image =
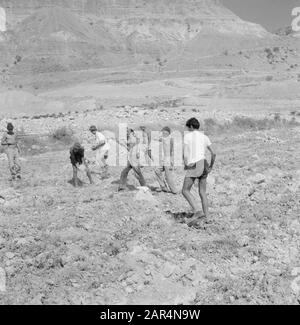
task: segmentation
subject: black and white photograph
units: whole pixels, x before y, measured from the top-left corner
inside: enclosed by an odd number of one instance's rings
[[[0,0],[0,306],[54,306],[98,306],[97,320],[122,320],[130,323],[136,320],[200,320],[203,306],[233,306],[300,305],[300,0]],[[125,307],[149,306],[138,313]]]

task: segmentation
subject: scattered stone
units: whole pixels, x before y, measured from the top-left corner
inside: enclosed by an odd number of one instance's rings
[[[188,291],[184,292],[179,296],[179,294],[175,299],[174,304],[177,305],[189,305],[194,304],[196,297],[196,291],[189,289]]]
[[[134,291],[131,287],[127,286],[125,289],[125,290],[127,294],[131,294],[135,292]]]
[[[37,151],[41,149],[42,148],[38,145],[32,145],[31,148],[32,150],[36,150]]]
[[[166,262],[163,267],[162,272],[163,275],[167,278],[171,277],[173,274],[176,268],[176,266],[168,262]]]
[[[249,180],[250,182],[258,185],[263,183],[266,182],[266,177],[262,174],[256,174],[256,175],[250,178]]]
[[[246,236],[244,236],[242,237],[237,240],[238,244],[242,247],[246,247],[249,246],[250,238]]]
[[[135,200],[138,201],[145,201],[155,205],[158,203],[157,201],[151,193],[149,188],[147,187],[140,187],[136,195],[135,196]]]
[[[4,238],[0,237],[0,249],[4,247],[5,245],[6,240]]]
[[[249,197],[253,196],[256,191],[256,189],[254,188],[250,188],[248,194]]]
[[[8,252],[4,255],[9,259],[13,259],[15,256],[15,254],[11,252]]]

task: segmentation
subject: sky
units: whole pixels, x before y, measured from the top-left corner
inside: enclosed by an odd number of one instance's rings
[[[230,9],[242,19],[261,24],[263,26],[270,31],[273,31],[281,27],[285,27],[290,26],[292,21],[294,18],[291,14],[293,8],[300,7],[300,0],[222,0],[225,6]]]

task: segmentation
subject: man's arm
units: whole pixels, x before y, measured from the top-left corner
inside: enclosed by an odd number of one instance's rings
[[[151,133],[149,130],[147,133],[148,142],[149,148],[151,144]]]
[[[210,151],[211,157],[211,161],[209,169],[209,171],[210,173],[213,168],[216,158],[216,154],[211,146],[208,146],[208,150]]]
[[[98,149],[104,145],[105,145],[106,141],[104,140],[100,141],[99,140],[98,144],[92,147],[92,151],[93,149],[94,151]]]
[[[77,172],[77,168],[76,166],[72,164],[73,172],[73,176],[74,186],[77,187],[79,186],[79,182]]]
[[[19,143],[19,137],[20,136],[16,135],[16,146],[18,150],[19,154],[21,154],[21,149]]]
[[[174,161],[174,140],[172,137],[170,140],[170,152],[171,162],[171,166],[173,166],[175,162]]]
[[[20,155],[21,155],[21,149],[19,143],[17,143],[16,146]]]
[[[187,167],[188,165],[188,161],[187,161],[189,154],[189,149],[187,144],[184,144],[183,152],[183,156],[184,166]]]
[[[1,140],[1,145],[6,145],[7,144],[6,140],[7,141],[6,135],[4,134]]]
[[[172,137],[170,140],[170,153],[171,157],[174,157],[174,140]]]
[[[85,165],[86,171],[87,176],[90,182],[90,184],[94,184],[92,177],[91,172],[89,168],[88,162],[86,158],[83,158],[83,164]]]

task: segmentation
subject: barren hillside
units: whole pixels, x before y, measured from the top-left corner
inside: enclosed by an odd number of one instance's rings
[[[233,42],[237,48],[243,47],[245,42],[249,46],[255,47],[260,40],[274,37],[260,26],[242,20],[216,0],[178,1],[160,1],[154,0],[145,2],[140,0],[132,1],[121,0],[112,2],[104,0],[98,1],[89,0],[84,2],[74,1],[5,1],[1,0],[0,5],[7,10],[8,28],[19,42],[15,45],[13,54],[23,56],[34,57],[26,63],[27,71],[31,66],[34,71],[40,71],[44,65],[44,70],[55,70],[110,66],[115,66],[130,62],[143,62],[163,57],[169,57],[175,51],[182,53],[184,49],[192,47],[191,52],[195,56],[212,54],[217,54],[225,48],[230,48]],[[202,42],[209,34],[214,44],[208,45]],[[49,63],[40,62],[41,57],[46,57]],[[12,40],[8,39],[7,43],[11,44]],[[193,46],[200,43],[202,46]]]

